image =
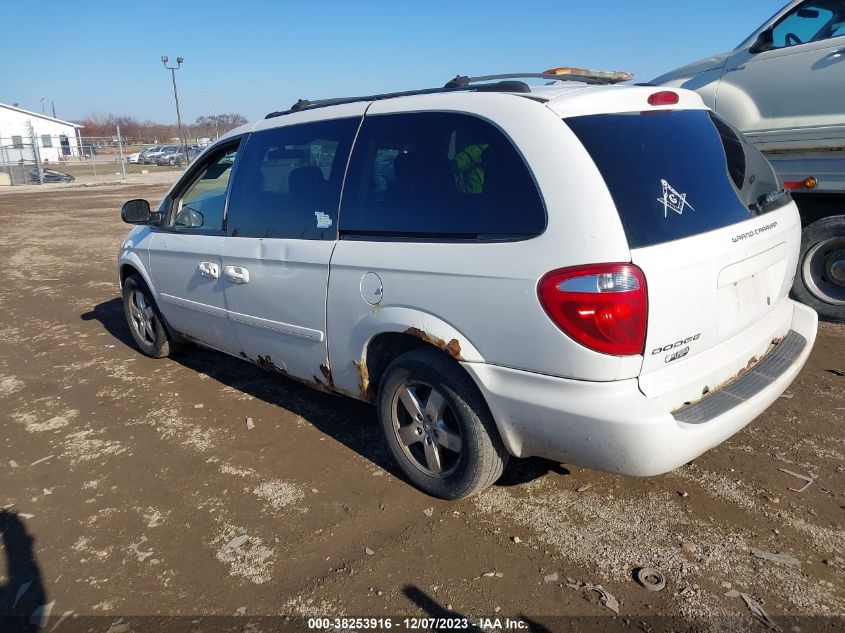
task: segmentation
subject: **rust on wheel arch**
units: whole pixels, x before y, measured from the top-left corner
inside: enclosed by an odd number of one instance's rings
[[[447,342],[443,339],[434,336],[416,327],[410,327],[405,330],[405,334],[418,338],[426,342],[434,345],[447,353],[453,358],[457,360],[463,360],[461,353],[461,347],[459,341],[453,338]]]
[[[352,361],[358,371],[359,375],[359,394],[360,398],[368,402],[371,401],[369,373],[366,362],[362,359],[361,361]]]

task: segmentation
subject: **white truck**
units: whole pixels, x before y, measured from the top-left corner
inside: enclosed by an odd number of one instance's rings
[[[803,225],[801,253],[792,291],[796,298],[815,309],[822,318],[845,323],[845,0],[792,0],[733,50],[692,63],[653,79],[652,84],[687,88],[698,92],[706,104],[745,133],[766,155],[799,207]]]

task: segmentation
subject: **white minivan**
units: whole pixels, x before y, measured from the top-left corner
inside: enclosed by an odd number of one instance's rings
[[[551,85],[532,85],[512,77],[457,78],[441,89],[305,103],[232,131],[204,151],[152,212],[146,200],[127,201],[122,210],[123,220],[137,224],[120,247],[118,266],[127,323],[143,354],[165,357],[187,341],[222,351],[312,386],[374,403],[391,453],[409,480],[432,495],[457,500],[495,483],[510,456],[538,456],[613,472],[644,476],[663,473],[690,461],[740,430],[776,400],[804,365],[816,337],[816,313],[788,298],[801,239],[797,209],[760,152],[689,90],[592,84],[589,77],[542,75]]]

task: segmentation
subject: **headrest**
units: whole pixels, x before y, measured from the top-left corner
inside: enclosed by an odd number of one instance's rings
[[[412,181],[415,176],[416,168],[418,164],[418,155],[413,152],[399,154],[395,159],[393,166],[396,179],[402,181]]]
[[[289,187],[289,192],[294,195],[305,193],[309,193],[323,189],[325,184],[322,172],[319,167],[315,166],[298,167],[290,172],[288,181]]]

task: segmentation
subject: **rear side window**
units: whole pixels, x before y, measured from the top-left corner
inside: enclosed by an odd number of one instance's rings
[[[523,160],[507,137],[497,128],[484,120],[468,115],[435,112],[367,116],[355,146],[346,183],[341,216],[341,233],[357,235],[468,239],[518,239],[537,235],[544,230],[546,222],[545,210],[532,176]]]
[[[349,118],[276,128],[255,133],[249,139],[243,151],[234,180],[228,208],[227,235],[236,237],[323,239],[335,239],[337,214],[343,177],[353,139],[361,118]]]
[[[679,110],[658,112],[591,115],[564,119],[588,151],[602,175],[614,201],[631,248],[643,247],[684,238],[740,222],[783,205],[790,200],[765,157],[740,133],[714,114],[705,110]]]

